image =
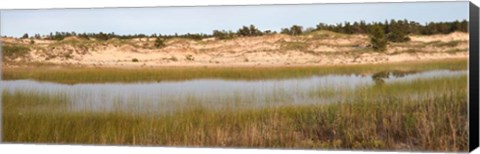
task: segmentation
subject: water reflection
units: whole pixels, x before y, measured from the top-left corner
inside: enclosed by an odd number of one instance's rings
[[[340,99],[349,99],[336,94],[351,91],[359,87],[381,84],[387,84],[393,82],[404,82],[419,79],[462,75],[468,73],[465,71],[435,70],[437,71],[420,72],[398,71],[386,71],[364,76],[356,75],[335,75],[315,76],[307,78],[286,79],[280,80],[262,80],[256,81],[234,80],[210,79],[202,79],[183,81],[175,81],[148,83],[113,83],[91,84],[79,84],[71,85],[47,82],[40,82],[29,80],[24,80],[2,81],[2,89],[7,92],[33,92],[41,94],[50,95],[62,93],[69,101],[69,109],[73,111],[100,111],[123,110],[131,110],[145,112],[168,112],[178,110],[185,106],[191,106],[195,105],[213,109],[238,108],[255,108],[297,104],[304,104],[327,103],[338,101]]]
[[[417,71],[407,71],[397,70],[393,70],[391,71],[383,71],[375,73],[372,75],[372,79],[375,83],[377,85],[381,85],[385,84],[385,80],[387,79],[394,78],[399,78],[403,77],[407,75],[418,73]],[[438,73],[440,73],[439,71]]]

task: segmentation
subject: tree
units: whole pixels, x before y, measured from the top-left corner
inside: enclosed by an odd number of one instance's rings
[[[293,25],[290,29],[291,35],[298,35],[302,34],[303,30],[303,27],[298,25]]]
[[[264,34],[253,25],[248,26],[250,27],[244,26],[237,31],[237,34],[240,36],[260,36]]]
[[[41,35],[39,34],[35,34],[34,37],[36,39],[41,39]]]
[[[328,30],[329,28],[330,27],[326,24],[324,23],[320,23],[316,25],[316,30]]]
[[[288,28],[282,28],[281,31],[282,34],[293,35],[298,35],[302,34],[303,30],[303,27],[298,25],[293,25],[292,27]]]
[[[28,33],[26,33],[20,38],[24,39],[29,38],[29,37]]]
[[[291,34],[290,29],[286,28],[282,28],[280,32],[281,34],[285,34],[290,35]]]
[[[386,49],[387,41],[385,37],[385,33],[382,27],[378,25],[375,25],[369,30],[370,38],[371,47],[376,51],[385,51]]]
[[[407,33],[408,27],[406,27],[403,21],[398,21],[392,20],[390,23],[390,31],[387,35],[386,38],[388,41],[395,42],[405,42],[410,40],[410,39],[407,35]]]
[[[251,34],[251,36],[261,36],[262,34],[262,32],[253,25],[250,25],[249,29]]]
[[[216,38],[221,39],[219,40],[226,39],[230,39],[234,37],[234,33],[230,31],[226,32],[228,31],[221,30],[223,31],[215,30],[213,32],[213,36]]]

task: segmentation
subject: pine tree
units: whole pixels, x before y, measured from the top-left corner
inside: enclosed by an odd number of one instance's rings
[[[371,43],[371,47],[376,51],[386,51],[387,41],[385,37],[385,33],[381,26],[377,25],[374,26],[373,25],[369,32],[370,34]]]
[[[29,37],[28,33],[26,33],[20,38],[24,39],[29,38]]]

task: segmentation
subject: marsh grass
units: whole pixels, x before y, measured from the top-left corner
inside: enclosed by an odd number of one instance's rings
[[[425,71],[439,69],[447,69],[458,70],[467,68],[467,59],[452,59],[450,60],[440,60],[421,62],[409,62],[382,64],[337,65],[327,66],[303,66],[281,67],[170,67],[148,68],[100,68],[67,66],[45,65],[12,68],[3,67],[2,79],[7,80],[30,79],[34,80],[55,82],[71,84],[80,83],[94,83],[117,82],[150,82],[178,80],[184,80],[204,78],[256,80],[265,79],[278,79],[307,77],[315,75],[336,74],[366,74],[389,70],[402,70]]]
[[[296,105],[257,109],[233,111],[213,111],[207,106],[200,106],[193,103],[186,109],[172,114],[155,116],[120,112],[66,112],[62,110],[51,110],[55,108],[62,108],[67,102],[61,95],[51,96],[46,96],[31,92],[19,93],[3,93],[3,141],[18,143],[101,144],[154,145],[168,146],[235,147],[270,148],[303,148],[393,150],[464,151],[468,150],[467,87],[467,75],[453,77],[442,77],[431,79],[420,79],[404,83],[390,83],[363,87],[348,95],[350,101],[340,101],[334,104],[314,105]],[[17,113],[22,110],[30,112]],[[40,108],[46,105],[50,108]],[[318,94],[323,96],[325,91]],[[419,98],[414,96],[421,94]]]

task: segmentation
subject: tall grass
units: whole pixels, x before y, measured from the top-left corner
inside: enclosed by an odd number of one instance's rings
[[[356,90],[348,101],[340,101],[334,104],[274,107],[270,108],[233,111],[216,111],[193,104],[187,109],[168,115],[153,116],[120,112],[66,112],[62,109],[67,102],[62,95],[45,96],[31,92],[3,93],[3,141],[8,142],[90,144],[110,144],[219,147],[290,148],[358,149],[395,150],[459,151],[468,150],[467,87],[467,75],[456,77],[444,77],[432,79],[420,79],[405,83],[391,83],[366,87]]]
[[[34,66],[14,68],[3,68],[2,80],[31,79],[41,81],[47,81],[72,84],[77,83],[93,83],[116,82],[153,82],[169,80],[184,80],[200,78],[244,79],[248,80],[292,78],[305,77],[314,75],[333,74],[359,74],[372,73],[389,70],[405,70],[422,71],[440,69],[467,69],[467,59],[453,59],[451,60],[441,60],[421,62],[408,62],[384,64],[343,65],[323,66],[304,66],[282,67],[171,67],[149,68],[99,68],[66,66]]]

